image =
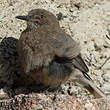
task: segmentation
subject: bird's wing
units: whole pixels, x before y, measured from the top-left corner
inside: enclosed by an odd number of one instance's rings
[[[53,60],[49,65],[48,68],[49,66],[49,75],[54,76],[54,77],[59,79],[64,80],[69,77],[69,76],[72,72],[72,68],[73,70],[72,65],[72,61],[71,60],[67,58],[63,58],[56,56],[55,56]]]
[[[88,80],[92,80],[88,74],[87,74],[89,70],[87,66],[81,56],[81,54],[78,55],[74,58],[73,58],[72,62],[75,68],[79,69]]]
[[[58,35],[54,35],[59,37],[53,37],[53,40],[51,40],[50,44],[54,49],[56,55],[60,57],[72,58],[77,56],[77,54],[78,56],[80,52],[80,48],[79,43],[78,43],[72,39],[72,37],[65,33],[58,33]]]
[[[64,59],[63,59],[63,62],[61,63],[53,63],[54,65],[58,64],[56,65],[60,64],[61,65],[62,64],[63,66],[62,70],[60,65],[59,68],[60,67],[59,71],[60,70],[61,71],[65,70],[63,68],[66,68],[64,64],[65,63],[66,64],[70,65],[73,64],[73,66],[81,71],[86,78],[90,80],[91,79],[87,73],[89,71],[88,68],[82,58],[80,54],[80,47],[78,43],[72,39],[69,35],[65,33],[61,33],[59,37],[55,37],[55,39],[51,40],[53,42],[49,43],[54,47],[55,53],[55,55],[59,57],[59,60],[61,60],[61,58],[66,58],[65,59],[66,59],[64,63],[64,61]],[[70,66],[69,70],[71,70],[72,67]],[[55,65],[54,67],[54,72],[55,70]],[[68,75],[70,74],[69,72]],[[65,76],[67,75],[66,73]],[[55,62],[55,60],[53,61]],[[58,69],[58,65],[57,68]],[[57,73],[58,75],[58,72]]]

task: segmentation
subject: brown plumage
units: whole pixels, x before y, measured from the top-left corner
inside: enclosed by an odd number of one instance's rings
[[[84,84],[84,87],[88,88],[92,93],[96,87],[91,87],[91,84],[87,82],[92,82],[92,80],[90,77],[87,73],[89,71],[88,68],[81,57],[79,44],[75,41],[67,34],[61,29],[58,21],[54,15],[50,12],[43,9],[34,9],[29,12],[27,16],[17,16],[16,18],[27,21],[27,27],[21,34],[20,38],[18,42],[18,49],[19,59],[24,72],[31,80],[27,81],[27,86],[30,82],[30,84],[41,84],[45,87],[48,87],[52,89],[56,88],[62,83],[63,83],[68,80],[71,75],[73,75],[74,79],[80,83],[80,82]],[[75,68],[80,70],[83,73],[76,75],[78,74],[74,74],[74,72]],[[96,93],[97,93],[102,96],[103,92],[101,95],[96,89]]]

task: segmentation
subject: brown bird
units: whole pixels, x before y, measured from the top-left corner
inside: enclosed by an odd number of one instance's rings
[[[78,43],[72,39],[72,37],[66,33],[61,29],[58,21],[54,15],[50,12],[43,9],[34,9],[29,12],[27,16],[16,16],[16,18],[27,21],[27,27],[21,34],[20,38],[18,42],[18,49],[19,59],[24,72],[28,77],[30,80],[27,79],[26,85],[31,84],[31,85],[36,84],[41,84],[45,87],[49,87],[51,89],[57,88],[58,86],[68,80],[72,74],[73,79],[80,83],[85,87],[91,92],[93,93],[95,91],[100,96],[106,97],[102,91],[94,85],[92,80],[88,74],[87,73],[89,70],[82,58],[80,52],[80,47]],[[79,69],[82,73],[74,73],[75,69]]]

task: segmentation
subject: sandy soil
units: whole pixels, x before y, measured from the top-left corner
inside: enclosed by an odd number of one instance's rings
[[[108,0],[41,0],[1,0],[0,3],[0,38],[2,39],[5,37],[12,37],[19,38],[21,32],[25,29],[26,25],[26,23],[22,21],[15,19],[15,16],[20,15],[26,15],[29,10],[37,8],[43,8],[48,10],[52,12],[57,16],[61,14],[61,20],[59,20],[61,27],[75,39],[80,43],[82,50],[81,52],[83,57],[88,65],[88,66],[90,70],[89,74],[94,80],[95,84],[99,87],[106,93],[110,93],[110,60],[107,61],[102,68],[98,69],[103,63],[106,59],[110,57],[110,1]],[[75,97],[87,97],[92,98],[91,94],[90,94],[84,89],[76,85],[75,85],[71,88],[71,92],[73,92]]]

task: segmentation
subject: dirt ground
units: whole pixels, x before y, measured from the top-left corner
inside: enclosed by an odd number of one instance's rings
[[[14,16],[20,15],[24,15],[28,13],[31,9],[39,8],[43,8],[54,13],[58,18],[60,23],[61,27],[76,40],[80,42],[81,50],[82,55],[85,61],[89,68],[90,72],[88,73],[94,81],[95,84],[102,89],[105,93],[106,94],[110,93],[110,59],[109,61],[110,55],[110,1],[108,0],[41,0],[1,0],[0,3],[0,38],[1,40],[6,37],[13,37],[18,39],[20,37],[20,33],[25,29],[26,25],[27,24],[23,21],[17,20]],[[69,88],[70,84],[70,83],[68,83],[62,86],[65,90],[64,89],[64,94],[68,94],[68,89],[70,94],[73,94],[70,96],[73,96],[77,98],[92,99],[95,97],[86,90],[86,89],[82,88],[76,84],[71,84],[71,89]],[[100,69],[99,67],[106,61],[106,62]],[[86,110],[81,108],[77,110]],[[2,89],[0,93],[1,95],[2,93]],[[93,109],[86,109],[89,110],[93,110]],[[108,95],[109,100],[110,96]],[[94,110],[98,110],[99,109],[95,109]]]

